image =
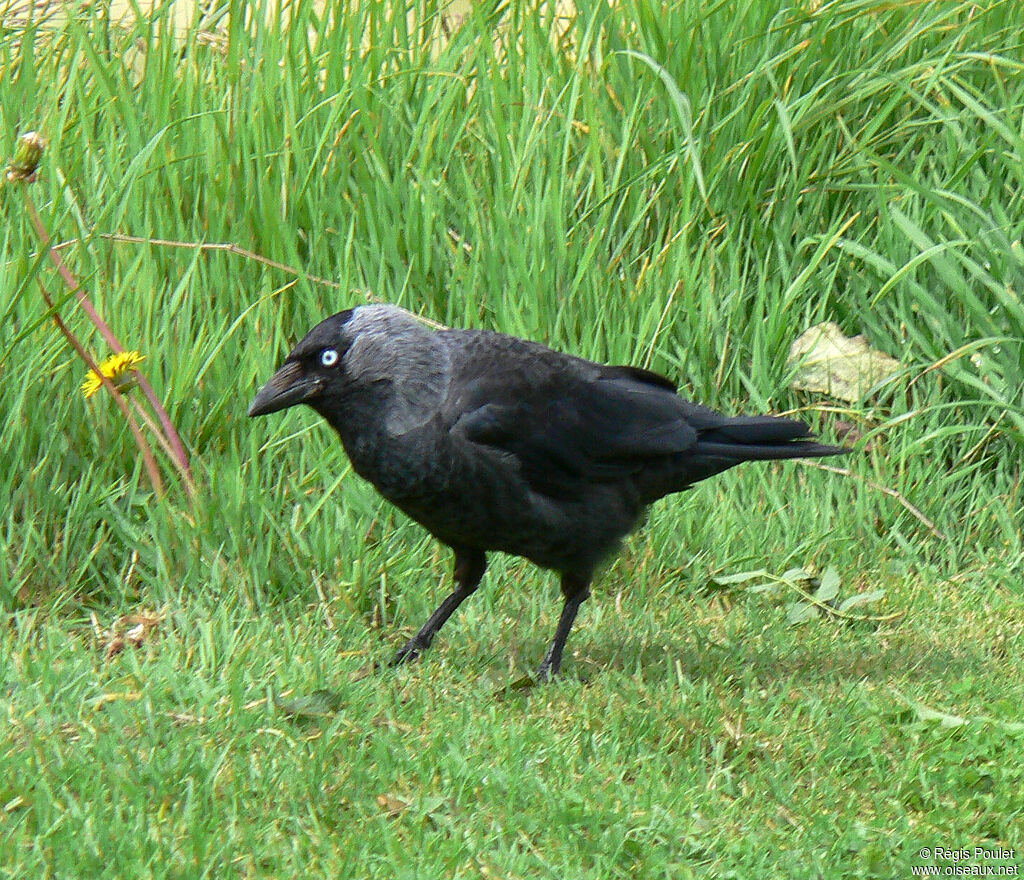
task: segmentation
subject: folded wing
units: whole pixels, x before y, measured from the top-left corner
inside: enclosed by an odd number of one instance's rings
[[[555,498],[577,498],[589,483],[624,480],[641,472],[651,461],[683,453],[695,445],[699,433],[686,418],[683,400],[674,393],[670,380],[636,368],[600,367],[588,374],[576,369],[546,376],[543,381],[530,384],[517,380],[515,373],[474,380],[460,396],[465,404],[452,429],[467,440],[514,457],[524,478],[534,490]]]

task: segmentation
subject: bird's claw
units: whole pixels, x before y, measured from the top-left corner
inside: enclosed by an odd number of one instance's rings
[[[544,660],[537,671],[535,677],[537,684],[548,684],[553,678],[557,676],[557,670],[553,669],[552,664]]]
[[[419,659],[420,656],[425,647],[412,637],[403,647],[398,650],[392,658],[389,665],[393,667]]]

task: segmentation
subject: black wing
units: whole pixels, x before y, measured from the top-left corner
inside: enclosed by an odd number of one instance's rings
[[[564,356],[563,364],[507,364],[504,371],[479,375],[462,386],[458,394],[459,410],[452,429],[470,442],[492,448],[516,459],[520,472],[534,490],[554,498],[577,498],[589,483],[622,481],[638,473],[652,460],[691,449],[697,439],[697,430],[687,421],[684,401],[675,394],[671,381],[648,371],[630,367],[603,367]]]

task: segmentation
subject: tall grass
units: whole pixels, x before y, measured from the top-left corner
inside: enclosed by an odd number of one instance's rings
[[[39,194],[57,238],[77,241],[64,251],[118,333],[145,352],[208,480],[239,479],[239,504],[273,496],[281,457],[257,455],[262,433],[240,422],[246,396],[291,340],[322,315],[362,299],[366,291],[450,324],[497,327],[597,358],[647,364],[678,377],[693,395],[723,407],[786,408],[797,402],[787,390],[787,345],[808,324],[830,317],[900,359],[905,371],[871,403],[848,413],[878,439],[869,466],[879,481],[944,503],[930,514],[970,541],[1016,542],[1022,427],[1021,32],[1013,5],[830,3],[817,8],[681,4],[579,4],[570,18],[551,8],[478,4],[454,26],[435,3],[326,8],[296,1],[281,18],[237,8],[215,40],[197,29],[174,33],[164,5],[127,29],[109,26],[99,7],[58,27],[9,29],[0,46],[5,85],[0,120],[4,143],[25,127],[41,128],[52,142]],[[74,391],[78,378],[33,286],[41,267],[11,191],[4,195],[3,352],[8,546],[54,548],[52,578],[31,576],[16,553],[5,558],[8,579],[44,596],[54,588],[109,594],[121,558],[180,507],[138,501],[137,468],[123,429],[103,401],[85,406]],[[340,292],[227,254],[110,242],[102,233],[237,245],[340,284]],[[979,523],[965,505],[978,491],[1012,506],[1005,518]],[[93,508],[98,497],[140,512],[131,531]],[[308,462],[344,466],[331,447],[307,436]],[[48,419],[33,418],[33,399],[49,400]]]

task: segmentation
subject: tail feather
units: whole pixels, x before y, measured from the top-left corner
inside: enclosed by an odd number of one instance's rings
[[[809,440],[789,441],[777,443],[748,443],[720,442],[699,440],[691,450],[696,455],[729,460],[736,464],[746,461],[759,461],[822,457],[845,454],[849,452],[848,448],[822,444]]]
[[[797,420],[770,416],[741,416],[730,418],[708,430],[702,431],[700,435],[701,440],[743,445],[771,445],[796,440],[808,439],[813,436],[808,425]]]
[[[731,459],[735,461],[788,459],[806,457],[819,457],[842,454],[849,451],[845,448],[817,443],[808,425],[796,419],[768,416],[741,416],[723,419],[718,425],[711,425],[699,433],[698,440],[693,449],[694,454]]]
[[[681,491],[700,481],[747,461],[764,461],[822,457],[846,454],[849,448],[818,443],[807,424],[793,419],[765,416],[727,418],[712,414],[719,417],[699,427],[697,441],[685,451],[665,464],[665,468],[646,473],[639,487],[647,502],[671,492]]]

